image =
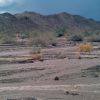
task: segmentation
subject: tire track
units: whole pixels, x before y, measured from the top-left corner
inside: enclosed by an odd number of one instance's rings
[[[42,90],[47,91],[55,91],[59,90],[66,91],[81,92],[96,93],[100,93],[100,90],[92,90],[90,91],[91,88],[95,88],[100,87],[100,84],[78,84],[76,85],[50,85],[36,86],[30,86],[32,85],[26,86],[19,86],[5,87],[0,87],[0,92],[9,91],[42,91],[40,90],[44,91]]]

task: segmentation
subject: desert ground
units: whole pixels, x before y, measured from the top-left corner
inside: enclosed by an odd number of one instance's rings
[[[0,100],[90,100],[100,100],[100,47],[99,43],[94,43],[94,49],[91,53],[81,54],[81,59],[78,58],[79,54],[78,50],[77,49],[77,45],[73,46],[59,47],[48,48],[44,48],[40,51],[43,55],[43,60],[41,61],[35,60],[37,61],[29,62],[24,62],[20,63],[15,61],[20,59],[26,59],[31,57],[31,53],[32,47],[28,47],[6,46],[1,46],[0,49]]]

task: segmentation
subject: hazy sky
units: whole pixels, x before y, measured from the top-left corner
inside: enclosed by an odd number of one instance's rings
[[[88,18],[92,18],[100,21],[100,0],[0,0],[0,10],[1,14],[3,12],[7,12],[16,13],[26,11],[32,11],[37,12],[43,14],[52,14],[62,12],[67,12],[73,14],[80,15]]]

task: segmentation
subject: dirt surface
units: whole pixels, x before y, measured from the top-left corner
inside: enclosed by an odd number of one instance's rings
[[[35,61],[32,63],[18,63],[0,64],[0,100],[48,100],[96,100],[100,100],[100,53],[99,49],[95,49],[91,54],[81,55],[82,59],[78,59],[78,55],[77,48],[75,47],[68,47],[64,48],[60,48],[44,49],[41,51],[45,54],[45,58],[48,57],[52,57],[50,59],[46,59],[43,61]],[[21,50],[15,50],[14,48],[14,50],[10,52],[9,50],[4,52],[0,52],[1,57],[2,56],[13,55],[29,55],[30,50],[28,49],[24,49],[23,53]],[[59,58],[57,55],[60,55],[58,54],[62,55]]]

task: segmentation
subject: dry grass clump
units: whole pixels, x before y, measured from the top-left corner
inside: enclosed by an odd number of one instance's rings
[[[41,60],[42,58],[42,54],[40,53],[34,53],[36,54],[32,54],[32,59],[35,60]]]
[[[93,48],[92,44],[88,43],[83,43],[85,44],[81,44],[79,47],[79,52],[89,52],[90,53],[93,49]]]

